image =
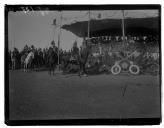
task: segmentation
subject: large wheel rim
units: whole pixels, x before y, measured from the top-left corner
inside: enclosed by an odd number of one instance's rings
[[[140,70],[140,68],[136,65],[131,65],[129,68],[130,73],[135,75],[139,74]]]
[[[112,66],[111,70],[112,74],[116,75],[120,73],[121,71],[121,67],[119,65],[115,65],[113,66]]]

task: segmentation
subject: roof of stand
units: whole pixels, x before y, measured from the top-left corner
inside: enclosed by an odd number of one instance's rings
[[[159,17],[158,10],[126,10],[124,11],[125,17],[125,33],[128,34],[132,35],[139,34],[157,34],[159,30]],[[121,20],[122,18],[122,11],[118,10],[110,10],[108,11],[91,11],[90,18],[91,16],[90,25],[90,35],[91,37],[96,36],[109,35],[120,35],[122,32]],[[87,36],[88,24],[88,17],[89,13],[86,11],[80,11],[75,13],[80,17],[76,17],[76,15],[73,17],[72,18],[67,16],[65,12],[63,12],[63,15],[62,28],[72,32],[73,33],[80,37],[82,37]],[[80,16],[81,12],[83,15]]]

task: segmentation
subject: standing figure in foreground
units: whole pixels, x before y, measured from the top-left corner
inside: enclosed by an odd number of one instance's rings
[[[84,76],[88,76],[86,74],[86,69],[85,71],[86,67],[85,66],[91,51],[91,41],[87,40],[84,39],[83,45],[82,46],[80,50],[79,62],[80,66],[80,70],[79,74],[81,77],[82,73]]]
[[[55,43],[52,43],[54,44],[50,44],[54,47],[50,47],[48,51],[48,64],[49,72],[48,72],[51,76],[51,72],[52,72],[54,76],[54,72],[58,63],[58,58],[57,51],[55,47]]]

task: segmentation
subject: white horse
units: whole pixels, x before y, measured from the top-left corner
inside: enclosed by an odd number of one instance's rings
[[[28,66],[31,66],[32,61],[34,58],[34,53],[31,51],[27,56],[24,62],[24,71],[27,71]]]

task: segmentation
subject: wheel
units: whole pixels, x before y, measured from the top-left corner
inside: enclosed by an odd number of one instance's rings
[[[116,75],[120,73],[121,72],[121,68],[118,64],[113,66],[112,66],[111,70],[112,74]]]
[[[135,75],[139,74],[140,70],[140,68],[136,65],[131,65],[129,68],[130,73]]]

